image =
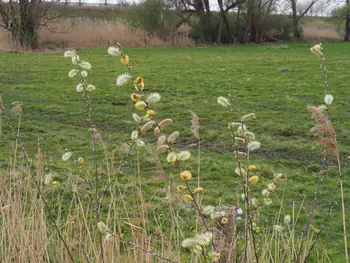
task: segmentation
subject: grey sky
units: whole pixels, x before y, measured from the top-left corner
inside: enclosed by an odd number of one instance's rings
[[[333,8],[344,5],[344,0],[319,0],[314,6],[312,10],[312,15],[325,16],[330,16]],[[287,14],[291,13],[291,9],[288,6],[288,0],[275,0],[278,1],[279,13],[283,13]],[[308,5],[312,0],[297,0],[298,6],[301,10],[306,8]],[[105,0],[82,0],[83,3],[91,4],[95,4],[104,3]],[[217,5],[217,0],[210,0],[211,9],[216,11],[219,10],[218,3]],[[119,0],[108,0],[108,3],[112,4],[116,4],[122,2]],[[126,0],[126,2],[131,2],[129,3],[135,2],[137,3],[143,1],[141,0],[136,0],[134,1],[130,0]],[[78,0],[69,0],[69,2],[78,2]]]

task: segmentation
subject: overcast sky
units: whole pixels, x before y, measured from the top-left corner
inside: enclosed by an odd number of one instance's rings
[[[344,5],[345,1],[343,0],[319,0],[314,6],[312,11],[313,15],[324,16],[330,16],[333,8]],[[291,11],[288,4],[287,4],[289,0],[277,0],[279,3],[279,8],[280,12],[287,14],[291,13]],[[298,6],[301,9],[305,9],[312,0],[297,0]],[[83,3],[91,4],[95,4],[104,3],[105,0],[82,0]],[[212,10],[219,10],[218,3],[217,5],[217,0],[208,0],[210,1],[210,5]],[[117,4],[121,2],[121,0],[108,0],[109,5],[110,4]],[[123,0],[123,2],[136,3],[143,1],[144,0]],[[78,0],[67,0],[70,2],[78,2]],[[64,1],[66,0],[62,0],[60,1]]]

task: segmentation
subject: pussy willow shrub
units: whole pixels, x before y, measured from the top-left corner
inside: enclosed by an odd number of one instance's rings
[[[163,127],[170,126],[174,121],[170,118],[157,119],[160,113],[156,111],[156,105],[161,101],[160,93],[145,92],[145,82],[141,76],[134,76],[130,59],[128,55],[124,53],[121,45],[107,49],[110,55],[120,59],[120,63],[126,66],[126,71],[118,76],[116,80],[116,86],[128,86],[135,90],[130,95],[130,99],[134,104],[134,111],[132,117],[135,128],[131,133],[130,140],[127,144],[129,152],[136,148],[145,147],[145,134],[152,132],[156,138],[156,143],[153,147],[154,154],[159,161],[165,161],[178,171],[179,179],[176,190],[183,194],[183,202],[190,204],[196,213],[200,226],[196,234],[183,240],[182,247],[190,250],[196,256],[214,262],[221,262],[232,261],[232,257],[239,257],[245,261],[254,261],[259,259],[258,251],[259,247],[254,235],[261,233],[260,219],[264,209],[272,204],[276,189],[276,184],[284,180],[283,174],[275,174],[271,180],[264,179],[265,188],[261,191],[256,189],[255,185],[259,183],[259,176],[258,167],[250,162],[252,152],[260,148],[260,143],[255,138],[255,134],[248,130],[246,123],[257,116],[253,113],[238,117],[235,113],[238,106],[235,100],[235,92],[232,88],[228,98],[220,96],[216,102],[229,112],[233,118],[228,121],[228,133],[232,140],[233,153],[237,167],[233,172],[234,177],[239,177],[242,190],[242,197],[245,213],[243,225],[237,224],[243,214],[243,209],[236,205],[226,206],[202,206],[201,197],[205,188],[193,182],[194,174],[193,169],[186,168],[185,162],[191,158],[191,153],[186,150],[179,151],[175,149],[174,144],[180,135],[178,131],[173,131],[167,135]],[[71,57],[74,68],[67,74],[71,77],[80,76],[80,81],[76,88],[77,92],[83,94],[89,106],[90,101],[88,93],[94,91],[96,87],[86,82],[87,70],[91,69],[91,65],[87,62],[81,60],[75,51],[67,51],[64,56]],[[99,231],[105,235],[111,235],[106,224],[97,220]],[[66,160],[71,157],[71,152],[66,152],[61,159]],[[289,224],[291,215],[286,215],[284,220],[285,224]],[[237,247],[243,242],[243,252],[237,251]],[[274,229],[281,230],[282,226],[276,225]],[[78,162],[84,162],[80,158]],[[161,157],[166,154],[166,158]]]
[[[296,221],[290,214],[281,214],[281,208],[271,228],[263,231],[261,218],[275,200],[279,200],[277,193],[278,185],[286,181],[286,177],[280,173],[274,173],[272,177],[261,180],[262,176],[259,172],[259,167],[251,161],[252,153],[259,149],[261,145],[253,132],[248,129],[249,122],[257,117],[253,112],[239,117],[238,103],[235,97],[236,92],[230,84],[231,92],[226,96],[217,97],[217,103],[230,113],[231,118],[227,120],[227,127],[223,127],[227,132],[232,140],[232,151],[236,167],[232,172],[232,176],[238,178],[238,183],[242,190],[241,198],[244,203],[242,208],[237,205],[206,206],[201,203],[205,188],[193,180],[196,175],[194,168],[185,163],[192,157],[189,150],[177,150],[174,144],[181,134],[174,130],[167,134],[165,127],[169,130],[173,122],[171,118],[158,118],[161,114],[156,107],[161,100],[160,94],[155,92],[149,92],[142,76],[133,75],[131,60],[119,44],[108,48],[108,54],[119,60],[127,69],[116,78],[116,86],[130,89],[130,99],[134,105],[131,117],[135,128],[131,132],[129,141],[125,144],[128,152],[147,146],[152,149],[153,154],[158,161],[173,168],[179,174],[176,189],[182,196],[183,202],[189,204],[197,215],[197,233],[190,235],[184,232],[185,238],[182,242],[182,247],[191,251],[193,256],[198,259],[211,262],[233,262],[237,260],[241,262],[269,262],[274,253],[274,260],[307,261],[319,235],[306,244],[304,240],[310,240],[309,229],[313,227],[311,223],[315,207],[311,206],[308,222],[300,240],[294,240],[295,236],[293,232]],[[329,106],[333,101],[333,96],[329,94],[323,55],[321,45],[316,45],[310,50],[321,58],[325,87],[325,102],[328,106],[309,107],[317,124],[312,131],[320,144],[324,149],[324,158],[333,157],[339,162],[339,180],[342,197],[344,240],[346,249],[346,238],[345,215],[342,182],[342,175],[337,144],[334,130],[331,122]],[[90,63],[81,60],[74,50],[65,52],[65,57],[71,58],[74,66],[68,75],[73,78],[77,76],[81,79],[75,90],[86,98],[89,118],[91,122],[91,132],[93,151],[96,158],[96,143],[98,139],[98,134],[92,119],[91,101],[88,94],[97,88],[87,81],[88,72],[91,68]],[[99,200],[106,192],[106,188],[101,189],[97,169],[97,159],[95,158],[96,166],[95,183],[96,225],[100,232],[101,256],[103,260],[102,236],[107,239],[115,236],[110,230],[109,224],[101,221]],[[281,244],[281,251],[275,247],[268,244],[262,232],[271,234],[273,242]],[[145,135],[152,133],[156,140],[154,144],[147,142]],[[73,155],[69,152],[65,152],[61,160],[68,160]],[[320,182],[313,199],[316,203]],[[78,161],[82,166],[85,160],[79,157]],[[257,184],[263,185],[263,190],[258,190]],[[321,172],[325,173],[325,166]],[[111,181],[107,187],[112,186]],[[347,251],[346,258],[348,262]]]

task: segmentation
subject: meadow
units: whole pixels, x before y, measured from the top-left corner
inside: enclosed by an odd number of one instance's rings
[[[174,148],[190,150],[193,158],[186,165],[200,174],[200,183],[205,189],[202,203],[213,205],[245,205],[241,198],[242,190],[234,171],[236,166],[227,125],[230,115],[217,104],[217,97],[230,94],[229,79],[236,93],[237,111],[231,114],[238,116],[254,112],[258,118],[249,121],[249,127],[256,135],[262,146],[251,157],[251,163],[257,165],[262,184],[270,180],[274,173],[282,173],[288,180],[277,190],[281,199],[265,210],[261,228],[270,226],[278,213],[283,202],[282,214],[291,213],[300,208],[300,216],[294,232],[297,237],[302,233],[314,195],[321,166],[322,149],[315,141],[310,131],[314,125],[306,106],[323,104],[324,90],[319,58],[310,53],[311,43],[274,44],[237,46],[205,46],[186,48],[126,48],[125,52],[131,57],[134,75],[143,76],[147,91],[157,92],[163,97],[157,105],[157,115],[158,119],[171,118],[175,121],[169,131],[180,131],[180,137]],[[84,97],[75,90],[76,80],[67,77],[72,63],[64,58],[62,52],[33,53],[3,52],[0,56],[0,94],[11,121],[20,135],[22,142],[34,163],[39,149],[42,156],[42,174],[50,172],[54,175],[55,189],[48,192],[53,207],[48,217],[69,214],[72,197],[67,181],[75,174],[87,181],[93,180],[94,161],[91,152],[91,141]],[[100,176],[104,185],[113,175],[118,175],[118,184],[128,205],[137,206],[141,185],[143,197],[148,209],[147,231],[151,236],[160,224],[166,233],[170,216],[164,209],[169,198],[167,191],[178,176],[169,163],[164,163],[160,172],[159,166],[151,157],[152,148],[148,147],[128,156],[122,176],[115,172],[123,155],[122,144],[130,139],[133,104],[130,99],[133,87],[116,87],[116,79],[126,68],[107,53],[107,48],[79,49],[79,56],[93,64],[88,79],[98,88],[91,94],[93,117],[102,142],[97,148]],[[349,180],[346,165],[350,150],[350,125],[348,109],[350,98],[348,83],[350,61],[348,57],[350,46],[343,43],[324,43],[329,88],[334,100],[332,107],[332,122],[337,133],[341,159],[344,167],[345,210],[350,210]],[[323,258],[325,262],[344,262],[344,247],[342,231],[340,196],[336,194],[336,202],[332,209],[328,223],[317,245],[310,262],[320,262],[315,259]],[[5,118],[1,115],[0,168],[6,176],[16,166],[26,166],[19,156],[15,165],[16,140],[6,124]],[[313,221],[315,229],[321,226],[333,191],[337,184],[337,174],[330,169],[321,186]],[[195,226],[190,220],[196,215],[179,203],[183,238],[194,234]],[[198,149],[198,144],[191,131],[191,110],[200,118],[200,155]],[[136,211],[135,218],[131,216],[128,224],[121,224],[122,231],[128,238],[129,224],[138,225]],[[73,159],[67,162],[60,160],[65,151],[72,151]],[[85,158],[84,172],[77,161],[79,156]],[[76,191],[88,196],[90,189],[82,187]],[[157,140],[151,135],[146,135],[144,140],[151,143]],[[102,218],[107,217],[108,209],[102,209]],[[255,191],[261,191],[264,187],[258,183]],[[137,186],[138,176],[141,169],[141,183]],[[16,110],[19,104],[23,110],[20,115]],[[181,262],[189,262],[185,255]],[[330,167],[336,164],[330,161]],[[3,175],[1,181],[7,181]],[[350,228],[349,219],[346,226]],[[136,157],[141,161],[135,162]]]

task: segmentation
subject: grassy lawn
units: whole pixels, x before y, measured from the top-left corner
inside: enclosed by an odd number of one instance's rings
[[[324,91],[320,61],[309,50],[311,44],[290,44],[286,46],[276,45],[261,45],[185,48],[131,48],[125,50],[133,63],[133,71],[144,78],[147,89],[162,94],[162,99],[157,107],[158,118],[172,118],[176,123],[167,131],[180,130],[180,139],[175,147],[182,149],[189,148],[194,157],[187,167],[196,170],[197,148],[190,145],[196,141],[191,135],[191,115],[189,111],[193,111],[200,117],[201,133],[201,181],[206,190],[204,202],[212,205],[236,203],[241,191],[234,173],[235,163],[232,155],[227,124],[230,119],[238,120],[239,116],[252,112],[256,113],[257,119],[248,122],[248,128],[255,133],[262,146],[251,159],[259,168],[259,173],[264,180],[272,179],[272,172],[282,172],[288,177],[284,200],[286,213],[290,213],[293,202],[299,207],[305,195],[306,199],[296,231],[298,236],[302,231],[317,182],[322,150],[314,141],[310,132],[313,122],[306,106],[323,104]],[[70,79],[67,74],[72,67],[70,60],[64,58],[62,53],[32,53],[28,54],[0,53],[0,93],[7,108],[11,109],[14,101],[23,105],[20,133],[24,144],[33,159],[39,145],[46,158],[45,167],[54,172],[58,181],[64,182],[68,173],[79,173],[79,164],[65,163],[60,160],[65,149],[72,151],[74,158],[85,156],[87,160],[87,171],[92,170],[92,157],[85,102],[83,97],[74,90],[78,79]],[[115,58],[108,55],[105,49],[78,50],[80,57],[93,65],[88,80],[98,88],[91,94],[94,119],[104,142],[110,151],[116,150],[116,166],[121,155],[120,144],[129,139],[134,126],[130,124],[133,105],[129,98],[134,89],[131,85],[116,87],[115,78],[126,70]],[[350,151],[350,124],[349,115],[350,91],[348,84],[350,62],[349,58],[350,46],[346,44],[326,44],[324,46],[330,91],[335,99],[331,109],[344,166]],[[342,262],[343,246],[340,199],[337,195],[338,203],[334,206],[329,223],[317,248],[323,248],[324,243],[332,262]],[[164,182],[158,180],[154,165],[147,160],[149,155],[147,151],[141,152],[146,199],[156,206],[165,195],[160,190],[165,187]],[[323,182],[314,221],[315,227],[319,227],[332,192],[337,182],[336,174],[330,172]],[[0,168],[6,169],[14,147],[12,137],[2,118],[0,148]],[[226,96],[229,92],[228,82],[230,78],[236,91],[239,110],[232,118],[216,102],[218,95]],[[127,189],[133,180],[134,162],[129,162],[120,183]],[[346,209],[350,210],[349,173],[345,170],[344,184]],[[178,175],[169,164],[163,164],[167,177],[176,179]],[[277,203],[266,211],[266,221],[274,215],[279,207]],[[15,125],[19,117],[9,111],[8,114]],[[104,162],[103,148],[99,147],[100,164]],[[154,136],[150,134],[145,137],[146,142],[154,142]],[[101,166],[101,174],[105,176],[105,168]],[[263,187],[258,185],[256,192],[260,192]],[[285,73],[278,68],[289,68]]]

